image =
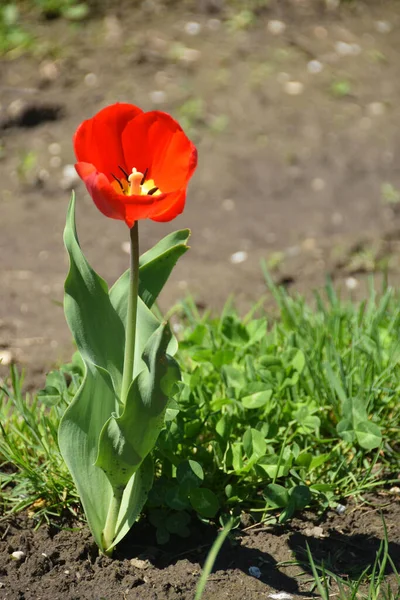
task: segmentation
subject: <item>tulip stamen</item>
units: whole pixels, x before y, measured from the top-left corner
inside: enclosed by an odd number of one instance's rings
[[[118,166],[118,167],[122,172],[124,175],[127,181],[129,179],[129,175],[125,169],[119,165]]]
[[[113,173],[111,173],[112,177],[116,180],[121,188],[122,191],[124,191],[124,187],[120,179],[116,177]]]
[[[147,175],[149,169],[147,167],[144,172],[143,177],[140,183],[141,186],[145,183]]]
[[[155,186],[156,187],[151,188],[147,193],[147,195],[152,195],[159,190],[159,188]]]

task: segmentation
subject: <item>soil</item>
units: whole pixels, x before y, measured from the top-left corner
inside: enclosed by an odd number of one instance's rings
[[[190,292],[200,304],[218,310],[232,292],[241,311],[267,292],[259,262],[263,258],[271,268],[275,279],[304,293],[323,283],[328,272],[347,293],[365,295],[365,275],[388,265],[390,283],[398,281],[400,230],[399,210],[400,84],[400,6],[396,1],[342,4],[338,10],[328,10],[322,1],[276,2],[256,13],[249,28],[241,26],[232,4],[215,2],[163,3],[152,0],[139,5],[109,3],[102,12],[93,10],[88,22],[72,24],[64,20],[46,21],[27,15],[25,25],[36,40],[29,55],[6,55],[0,62],[1,213],[0,228],[1,273],[0,348],[5,363],[14,361],[26,367],[28,388],[42,387],[46,370],[71,356],[72,345],[61,307],[67,263],[62,234],[71,187],[76,190],[78,201],[78,231],[85,254],[102,276],[112,284],[128,265],[126,225],[100,215],[74,173],[71,137],[78,124],[109,103],[127,101],[148,109],[163,109],[180,119],[199,148],[199,166],[191,184],[184,214],[169,224],[141,223],[141,246],[144,251],[165,234],[179,227],[192,228],[191,251],[180,261],[161,301],[163,310]],[[277,36],[270,31],[272,20],[284,22],[286,29]],[[197,35],[187,33],[194,21]]]
[[[267,293],[259,261],[265,260],[277,282],[307,294],[330,274],[344,294],[363,298],[368,274],[387,271],[390,284],[398,283],[400,271],[400,127],[400,5],[395,1],[342,3],[338,9],[326,8],[335,3],[309,0],[277,2],[255,12],[253,22],[246,28],[229,2],[166,3],[155,1],[110,3],[84,23],[38,20],[34,13],[23,24],[36,38],[29,55],[11,53],[0,61],[0,258],[0,355],[3,359],[0,375],[8,371],[7,362],[16,362],[26,369],[26,389],[38,389],[44,385],[44,373],[56,364],[70,358],[73,347],[61,307],[67,260],[61,239],[71,188],[76,190],[78,201],[78,230],[82,247],[92,265],[111,284],[128,265],[126,225],[100,215],[73,172],[72,135],[78,124],[106,105],[118,101],[132,102],[147,110],[164,109],[180,119],[199,149],[199,166],[191,185],[184,214],[170,224],[141,223],[141,244],[144,251],[173,229],[189,227],[193,230],[191,249],[178,264],[160,302],[164,310],[190,292],[200,305],[218,310],[232,293],[241,312]],[[89,532],[34,528],[29,518],[19,517],[1,523],[0,599],[191,599],[206,553],[217,532],[199,527],[187,543],[175,538],[170,547],[156,547],[153,530],[138,523],[113,560],[98,557]],[[358,508],[351,505],[342,517],[332,512],[321,522],[309,514],[285,527],[269,530],[249,529],[225,544],[207,587],[205,598],[260,598],[283,591],[295,598],[311,597],[308,566],[304,577],[290,561],[303,558],[306,540],[315,557],[341,576],[361,570],[374,559],[382,534],[382,519],[374,505]],[[399,505],[375,498],[374,503],[383,504],[393,560],[400,563]],[[26,553],[20,563],[9,556],[17,549]],[[249,575],[250,565],[261,569],[261,579]],[[287,25],[279,34],[270,22],[277,20]]]
[[[120,546],[113,559],[100,556],[86,527],[58,530],[43,526],[33,532],[33,523],[27,517],[19,516],[0,524],[0,599],[6,600],[192,600],[205,558],[217,531],[209,527],[198,525],[186,541],[176,537],[166,546],[157,546],[153,530],[145,522],[136,524]],[[234,532],[222,548],[204,593],[204,600],[219,600],[244,596],[248,600],[263,598],[279,598],[295,600],[320,597],[311,587],[311,572],[306,556],[307,543],[317,564],[323,561],[326,569],[344,579],[359,576],[366,566],[374,562],[383,534],[382,515],[388,531],[389,550],[397,570],[400,566],[400,504],[382,495],[359,507],[349,503],[343,516],[331,511],[321,520],[308,513],[284,526],[267,528],[248,526]],[[386,571],[388,583],[395,585],[390,566]],[[10,554],[16,551],[24,552],[21,560],[15,560]],[[259,569],[258,577],[250,575],[251,566]]]

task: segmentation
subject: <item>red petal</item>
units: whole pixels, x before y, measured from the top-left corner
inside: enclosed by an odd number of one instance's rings
[[[118,164],[129,171],[133,168],[125,164],[124,155],[121,141],[123,131],[129,121],[143,113],[141,109],[133,105],[117,103],[103,109],[92,118],[85,121],[78,127],[73,140],[76,157],[79,162],[85,162],[94,165],[98,172],[103,173],[111,180],[112,172],[118,176]]]
[[[107,178],[103,173],[99,173],[94,165],[85,162],[81,162],[74,165],[78,174],[84,182],[90,195],[98,209],[106,216],[112,218],[121,220],[125,220],[125,210],[119,194],[117,194],[110,184]]]
[[[186,189],[182,189],[167,195],[166,201],[161,205],[157,207],[157,211],[155,209],[150,217],[153,221],[164,222],[171,221],[183,212],[185,204],[186,194]]]
[[[157,111],[150,112],[141,114],[127,124],[122,134],[122,143],[125,160],[129,171],[134,167],[143,172],[148,167],[148,178],[154,179],[156,185],[164,192],[169,192],[185,188],[197,164],[197,150],[187,137],[178,123],[168,114]]]

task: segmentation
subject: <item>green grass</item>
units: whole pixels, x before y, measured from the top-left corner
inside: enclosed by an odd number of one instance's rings
[[[313,575],[314,581],[313,589],[319,593],[322,600],[329,600],[333,597],[332,590],[335,590],[334,597],[340,600],[397,600],[400,595],[400,576],[392,559],[389,553],[389,545],[386,526],[383,519],[384,534],[384,538],[381,543],[374,562],[372,565],[368,565],[357,579],[353,580],[346,580],[333,573],[322,564],[318,565],[312,555],[308,545],[307,546],[307,559]],[[386,579],[385,572],[389,565],[393,575],[391,583]]]
[[[242,319],[229,303],[218,317],[199,313],[191,299],[174,308],[172,319],[178,326],[180,342],[179,360],[182,368],[182,382],[178,396],[168,407],[165,426],[154,453],[156,480],[146,506],[146,514],[156,528],[158,542],[167,542],[171,534],[189,536],[194,515],[207,522],[219,516],[222,522],[244,510],[259,522],[285,522],[296,512],[308,506],[321,513],[352,496],[362,502],[365,493],[396,484],[400,465],[399,456],[400,308],[399,295],[389,288],[378,294],[371,283],[368,299],[358,305],[339,299],[331,284],[309,304],[300,296],[291,297],[284,290],[276,288],[265,271],[269,291],[275,300],[275,307],[266,313],[261,303]],[[10,381],[1,386],[0,480],[3,514],[28,509],[38,525],[44,520],[60,522],[59,517],[70,514],[83,518],[75,489],[57,448],[57,429],[62,414],[81,381],[81,366],[78,361],[49,374],[45,389],[33,396],[22,396],[22,382],[15,368],[11,370]],[[316,569],[322,586],[326,583],[326,572]]]

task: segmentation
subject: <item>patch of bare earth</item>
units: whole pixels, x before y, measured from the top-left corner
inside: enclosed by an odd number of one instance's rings
[[[128,536],[118,548],[114,560],[100,556],[86,527],[77,526],[74,530],[58,530],[43,526],[33,532],[33,522],[22,516],[1,522],[0,561],[0,599],[6,600],[129,600],[192,600],[205,558],[216,534],[214,529],[194,524],[190,538],[186,540],[175,538],[166,546],[157,546],[153,529],[144,522],[135,525]],[[288,525],[277,527],[246,527],[236,531],[224,545],[206,587],[205,600],[221,600],[225,598],[241,598],[245,592],[245,599],[274,598],[274,594],[285,592],[293,600],[319,597],[310,591],[311,572],[306,557],[307,543],[317,564],[324,560],[325,567],[342,578],[357,577],[368,565],[373,563],[383,536],[382,515],[385,519],[389,541],[389,551],[397,569],[400,565],[400,505],[384,495],[370,499],[370,505],[358,506],[349,503],[343,516],[331,511],[321,519],[309,514],[295,519]],[[259,578],[249,575],[251,566],[259,569]],[[17,550],[24,554],[19,561],[10,555]],[[392,579],[390,566],[387,571],[388,581]]]
[[[400,187],[399,155],[400,87],[400,10],[397,2],[351,4],[338,11],[323,10],[320,2],[284,3],[260,12],[250,27],[241,30],[228,7],[211,15],[202,4],[197,12],[187,12],[174,3],[160,12],[130,7],[129,3],[74,28],[62,21],[30,23],[30,30],[38,36],[34,57],[4,58],[0,64],[1,209],[0,234],[1,269],[0,347],[9,359],[25,365],[31,386],[43,385],[43,372],[57,361],[68,359],[73,347],[60,305],[67,262],[61,238],[71,187],[78,196],[78,227],[82,246],[92,265],[111,283],[128,266],[126,226],[99,215],[74,173],[71,137],[78,124],[107,104],[117,101],[136,103],[145,109],[165,109],[181,120],[199,148],[199,166],[191,185],[184,214],[170,224],[141,223],[141,243],[143,251],[174,228],[189,226],[193,232],[190,252],[181,260],[161,300],[165,308],[191,291],[202,304],[218,309],[232,292],[241,309],[267,292],[258,261],[265,258],[277,280],[305,291],[323,283],[327,271],[343,284],[352,276],[349,286],[363,296],[363,274],[380,268],[370,244],[383,242],[390,281],[398,281],[399,220],[396,208],[396,192]],[[358,262],[351,259],[359,247],[367,249]],[[270,22],[278,20],[286,26],[278,34]]]

